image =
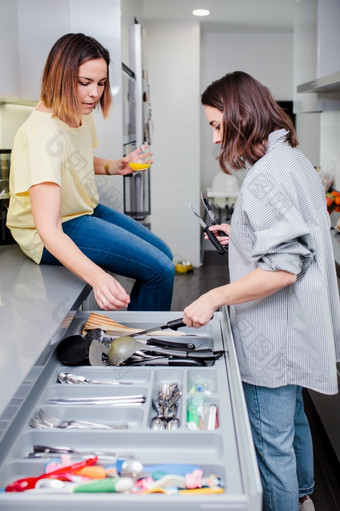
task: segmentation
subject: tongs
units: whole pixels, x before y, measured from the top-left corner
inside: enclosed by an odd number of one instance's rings
[[[228,249],[228,246],[223,246],[216,237],[212,231],[210,231],[209,227],[197,212],[189,201],[189,206],[194,214],[198,219],[205,233],[208,237],[210,241],[220,255],[224,255]],[[211,220],[211,225],[218,225],[218,220],[211,208],[209,203],[201,191],[201,198],[204,206]],[[225,232],[219,231],[219,236],[225,236]]]

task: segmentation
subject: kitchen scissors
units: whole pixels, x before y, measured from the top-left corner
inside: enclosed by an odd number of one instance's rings
[[[228,245],[223,246],[216,237],[214,233],[210,231],[209,227],[206,223],[197,212],[189,201],[189,206],[194,214],[198,219],[204,231],[213,245],[216,249],[219,254],[221,255],[225,254],[228,250]],[[201,199],[204,206],[211,220],[211,225],[218,225],[219,222],[211,207],[209,203],[201,191]],[[222,231],[218,231],[219,236],[226,236],[226,234]]]

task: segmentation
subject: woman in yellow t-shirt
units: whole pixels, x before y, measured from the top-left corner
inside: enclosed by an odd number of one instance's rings
[[[133,172],[128,165],[140,153],[140,148],[117,161],[94,157],[93,150],[97,142],[92,116],[93,110],[98,104],[106,118],[112,102],[108,72],[110,59],[108,51],[93,38],[82,34],[66,34],[55,43],[46,61],[42,80],[41,101],[16,134],[12,151],[10,179],[10,200],[7,222],[13,236],[24,252],[38,264],[62,264],[93,287],[95,299],[102,310],[117,310],[126,307],[130,310],[170,310],[173,289],[174,269],[171,252],[168,246],[148,229],[129,217],[99,203],[99,198],[94,174],[111,174],[126,175]],[[108,271],[136,279],[130,296]]]

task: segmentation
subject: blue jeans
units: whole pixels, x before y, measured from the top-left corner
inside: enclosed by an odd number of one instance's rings
[[[302,392],[302,387],[291,385],[275,388],[268,388],[251,385],[243,382],[243,386],[261,478],[263,490],[264,511],[298,511],[299,505],[299,498],[312,493],[314,488],[313,459],[313,445],[308,421],[304,411]]]
[[[106,206],[99,204],[92,215],[86,215],[67,221],[63,223],[63,230],[86,256],[98,265],[110,272],[135,279],[134,285],[130,295],[129,311],[170,311],[175,270],[170,249],[165,243],[148,229],[131,218]],[[41,263],[50,264],[61,264],[44,247]]]

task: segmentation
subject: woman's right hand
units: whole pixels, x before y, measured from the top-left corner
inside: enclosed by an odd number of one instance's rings
[[[222,223],[223,224],[209,226],[209,230],[214,233],[216,237],[223,247],[229,243],[229,238],[230,226],[231,225]],[[223,231],[225,234],[225,236],[221,236],[219,235],[219,231]],[[208,237],[205,233],[205,239],[208,239]]]
[[[130,296],[126,292],[119,282],[111,275],[103,270],[101,274],[98,276],[93,284],[93,288],[95,299],[99,307],[103,310],[119,310],[127,307],[130,302]]]

